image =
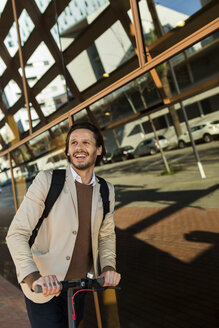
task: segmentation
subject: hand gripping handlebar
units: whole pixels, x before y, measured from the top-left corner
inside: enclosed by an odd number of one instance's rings
[[[84,278],[77,280],[67,281],[63,281],[59,282],[60,286],[61,286],[61,290],[66,291],[70,288],[74,288],[81,289],[79,288],[88,289],[92,289],[95,291],[99,291],[107,289],[120,289],[120,287],[116,286],[109,286],[105,287],[101,286],[104,284],[104,277],[94,279],[92,278],[86,277],[88,278]],[[42,292],[42,288],[41,285],[36,285],[34,289],[35,294],[36,293],[40,293]]]

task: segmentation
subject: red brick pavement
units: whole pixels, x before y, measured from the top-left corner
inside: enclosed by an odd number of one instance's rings
[[[7,328],[11,327],[16,328],[29,328],[30,326],[27,316],[24,301],[23,296],[20,290],[14,286],[2,277],[0,275],[0,328]]]
[[[151,245],[162,251],[164,251],[170,254],[174,257],[184,262],[188,263],[194,260],[212,245],[211,241],[207,242],[197,241],[194,244],[194,240],[189,241],[185,239],[185,234],[188,234],[193,231],[219,233],[219,209],[205,209],[187,208],[168,214],[168,207],[164,208],[131,208],[127,207],[116,210],[115,217],[115,222],[118,229],[125,230],[127,229],[134,230],[133,236],[138,239]],[[139,226],[138,231],[135,232],[137,223]],[[145,227],[142,223],[145,222]],[[149,224],[146,223],[150,220]],[[141,229],[141,223],[143,227]]]
[[[118,296],[120,319],[122,327],[131,328],[218,328],[219,322],[219,209],[188,208],[178,209],[174,206],[162,208],[122,208],[116,211],[115,218],[117,229],[118,267],[123,276],[121,283],[122,289]]]
[[[209,209],[189,208],[171,211],[167,208],[134,208],[126,207],[117,210],[114,215],[117,228],[118,268],[123,275],[121,292],[118,293],[118,303],[121,325],[125,328],[203,328],[219,328],[219,259],[218,255],[219,247],[219,209]],[[23,328],[29,327],[22,295],[18,289],[0,277],[0,328],[16,327]],[[87,318],[85,322],[85,327],[96,327],[94,319],[90,318],[92,325]],[[103,327],[110,327],[109,323]]]

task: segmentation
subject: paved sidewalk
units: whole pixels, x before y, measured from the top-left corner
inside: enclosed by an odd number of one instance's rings
[[[20,290],[14,286],[6,280],[0,275],[0,328],[7,328],[11,327],[16,328],[29,328],[30,326],[27,318],[25,306],[23,296]]]
[[[186,208],[182,209],[172,208],[167,206],[162,208],[122,207],[115,212],[115,219],[117,228],[118,268],[123,275],[122,284],[122,289],[118,294],[118,308],[120,317],[121,327],[128,328],[182,328],[219,328],[219,262],[218,258],[219,244],[219,209]],[[16,327],[23,328],[29,327],[27,320],[23,299],[19,290],[0,277],[0,328]],[[96,328],[96,321],[92,305],[86,310],[88,318],[84,323],[83,327]],[[107,306],[103,311],[103,327],[113,327],[108,323]]]

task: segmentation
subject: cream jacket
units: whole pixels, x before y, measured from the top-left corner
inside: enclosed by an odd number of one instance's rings
[[[53,274],[56,275],[59,281],[64,280],[70,263],[77,235],[78,227],[78,217],[77,194],[74,180],[69,167],[66,169],[66,180],[62,191],[60,195],[47,218],[44,219],[34,243],[30,250],[28,242],[33,230],[42,214],[44,209],[44,203],[51,183],[52,171],[42,171],[38,174],[29,188],[9,228],[6,240],[7,244],[16,267],[17,277],[24,293],[28,298],[37,303],[43,303],[49,301],[53,296],[44,297],[31,291],[27,285],[22,280],[32,272],[39,271],[42,276]],[[101,196],[99,191],[100,185],[96,177],[97,182],[93,188],[91,220],[92,248],[94,269],[95,275],[99,274],[98,268],[102,269],[106,266],[112,266],[115,270],[115,238],[113,214],[115,199],[113,186],[108,182],[109,191],[110,209],[103,222],[103,209]]]

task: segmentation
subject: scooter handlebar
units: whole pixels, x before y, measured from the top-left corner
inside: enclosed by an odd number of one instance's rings
[[[106,288],[101,286],[104,284],[104,277],[102,277],[100,278],[93,279],[87,278],[82,279],[78,280],[68,281],[63,281],[59,282],[60,286],[61,286],[61,290],[66,290],[69,288],[88,288],[101,289]],[[38,284],[39,285],[35,285],[34,290],[35,293],[42,293],[42,286]]]

